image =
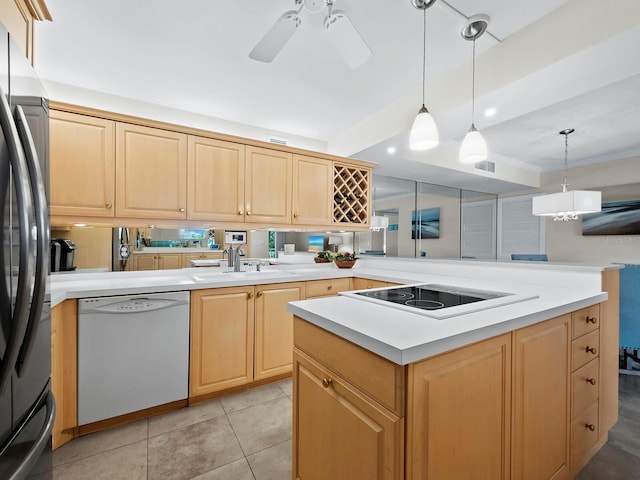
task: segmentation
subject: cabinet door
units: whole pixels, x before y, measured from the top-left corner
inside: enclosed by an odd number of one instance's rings
[[[190,397],[201,395],[248,383],[253,380],[254,299],[253,298],[254,288],[250,287],[235,287],[193,291],[191,295],[190,382]]]
[[[293,315],[287,311],[287,302],[300,300],[304,298],[304,283],[299,283],[281,284],[256,286],[255,319],[255,355],[254,376],[255,380],[290,372],[292,368],[293,342]]]
[[[351,386],[339,376],[332,374],[318,363],[296,349],[294,353],[293,436],[293,478],[304,480],[350,479],[384,480],[400,480],[403,476],[402,454],[403,442],[402,420],[385,409]]]
[[[116,215],[120,217],[160,218],[165,219],[186,219],[187,135],[158,129],[122,123],[118,123],[116,130]]]
[[[407,431],[407,479],[435,480],[446,479],[509,479],[510,475],[511,361],[511,334],[506,334],[414,364],[409,365]]]
[[[56,404],[56,413],[52,436],[52,448],[56,449],[74,438],[77,424],[77,300],[67,300],[51,309],[51,333],[52,337],[51,350],[52,357],[51,386]]]
[[[188,151],[188,192],[187,215],[188,219],[199,220],[239,222],[244,221],[244,207],[245,145],[194,136],[189,136]]]
[[[182,268],[182,254],[160,254],[158,256],[157,269],[161,270],[172,269],[178,269]]]
[[[115,184],[115,123],[112,121],[52,110],[50,114],[50,165],[51,215],[97,216],[110,217],[114,216]]]
[[[333,166],[332,161],[299,155],[293,155],[293,193],[292,224],[299,224],[326,225],[332,223],[333,176],[332,172]]]
[[[134,260],[133,269],[137,271],[156,270],[157,268],[157,259],[155,254],[134,254],[133,258]]]
[[[513,469],[513,479],[561,479],[569,477],[570,382],[569,377],[571,316],[569,314],[518,330],[514,334],[514,382]]]
[[[245,165],[245,221],[253,223],[270,222],[280,224],[291,224],[291,201],[292,155],[289,153],[255,147],[247,147]]]

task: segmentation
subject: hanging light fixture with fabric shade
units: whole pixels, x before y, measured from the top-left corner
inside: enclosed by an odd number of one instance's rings
[[[427,150],[436,147],[439,142],[439,136],[437,127],[434,120],[425,105],[425,85],[426,63],[426,10],[434,4],[436,0],[411,0],[414,7],[419,10],[423,10],[423,58],[422,81],[422,105],[413,123],[410,133],[410,150]]]
[[[475,47],[476,41],[487,29],[489,22],[489,16],[480,14],[469,18],[461,32],[461,35],[465,40],[472,41],[473,45],[472,62],[472,107],[471,126],[462,143],[459,153],[459,161],[462,163],[476,163],[486,160],[487,156],[487,146],[485,140],[476,128],[474,123],[475,119]]]
[[[375,207],[376,193],[376,189],[374,186],[373,205],[373,214],[370,218],[370,230],[376,232],[380,231],[380,230],[388,228],[389,220],[387,216],[376,215]]]
[[[597,191],[587,191],[581,190],[567,191],[568,183],[567,179],[568,171],[568,136],[576,130],[572,129],[566,129],[558,133],[565,136],[564,177],[562,185],[562,192],[558,193],[538,196],[532,199],[532,214],[538,216],[553,216],[554,221],[565,221],[576,220],[580,214],[601,212],[601,192]]]

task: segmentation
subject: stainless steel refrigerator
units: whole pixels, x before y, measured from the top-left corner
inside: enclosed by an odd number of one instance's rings
[[[47,196],[45,188],[48,183],[48,105],[44,89],[21,51],[13,42],[5,28],[0,24],[0,222],[2,226],[0,233],[0,262],[3,271],[0,277],[0,480],[51,479],[51,433],[55,416],[55,404],[51,391],[51,329],[50,310],[46,294],[48,271],[49,234]]]

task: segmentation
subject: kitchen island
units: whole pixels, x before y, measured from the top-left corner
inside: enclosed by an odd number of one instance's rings
[[[224,273],[220,268],[65,276],[52,282],[52,302],[66,304],[78,298],[187,290],[192,291],[192,328],[238,300],[251,305],[255,313],[255,339],[253,310],[242,321],[248,375],[240,380],[245,387],[278,379],[294,369],[294,473],[302,478],[571,478],[607,439],[607,432],[617,417],[617,267],[402,259],[361,259],[352,270],[312,264],[266,267],[263,272]],[[417,282],[511,293],[522,300],[438,320],[345,296],[322,297],[340,291]],[[194,380],[193,359],[190,384],[202,389],[188,403],[214,398],[232,389]],[[198,351],[214,350],[215,335],[200,337]],[[288,363],[270,368],[256,359],[285,357]],[[257,345],[271,347],[273,342],[281,343],[275,355],[258,352]],[[273,315],[263,308],[272,297],[278,301]],[[277,371],[279,375],[259,380],[258,371]],[[287,303],[295,321],[281,314]],[[294,360],[291,367],[291,336],[295,336]],[[270,334],[263,326],[276,325]]]
[[[290,303],[294,315],[294,403],[293,478],[307,479],[339,478],[418,479],[481,478],[494,479],[521,478],[572,479],[606,441],[608,429],[617,421],[618,277],[616,268],[588,272],[588,267],[460,264],[432,264],[420,280],[425,283],[527,294],[522,301],[446,318],[434,318],[400,309],[346,297]]]

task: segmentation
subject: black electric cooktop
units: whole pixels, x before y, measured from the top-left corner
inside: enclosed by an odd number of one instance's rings
[[[491,292],[468,289],[457,289],[449,286],[430,284],[425,284],[421,285],[410,285],[394,287],[383,289],[354,292],[355,294],[374,299],[423,310],[436,310],[468,304],[507,296],[512,294],[500,292]]]

